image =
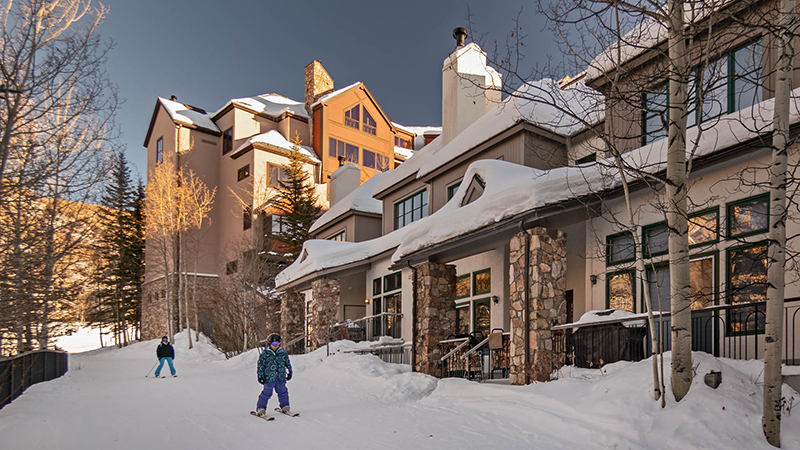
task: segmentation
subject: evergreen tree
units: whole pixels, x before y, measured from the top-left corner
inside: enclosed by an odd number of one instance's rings
[[[304,242],[310,238],[309,228],[319,216],[321,211],[314,181],[311,176],[304,168],[305,160],[300,151],[301,139],[296,135],[293,141],[293,147],[289,154],[289,163],[285,170],[287,179],[279,181],[274,193],[267,203],[276,213],[281,215],[283,223],[282,231],[273,234],[272,238],[283,244],[285,252],[291,254],[289,261],[295,260],[300,254]]]

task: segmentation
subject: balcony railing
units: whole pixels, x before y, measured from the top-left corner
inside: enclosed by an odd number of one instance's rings
[[[377,356],[387,363],[404,364],[411,364],[411,342],[401,344],[373,347],[364,349],[346,350],[342,353],[368,354],[372,354]]]
[[[355,342],[368,341],[375,341],[384,336],[396,338],[401,338],[401,324],[402,314],[385,312],[380,314],[367,316],[354,320],[350,320],[329,326],[328,337],[328,342],[332,342],[340,340],[351,340]]]
[[[557,355],[562,355],[561,364],[573,364],[579,367],[597,367],[622,360],[639,362],[651,353],[652,340],[645,313],[633,316],[599,322],[567,324],[553,327],[553,347]],[[691,315],[692,339],[692,350],[706,352],[716,356],[737,359],[757,359],[763,357],[764,332],[766,301],[741,305],[720,305],[694,311]],[[790,365],[800,364],[799,344],[800,336],[797,323],[800,318],[800,301],[791,301],[784,307],[783,362]],[[671,314],[667,312],[654,312],[654,322],[657,350],[671,351]]]
[[[505,379],[509,378],[510,360],[509,356],[510,334],[500,329],[496,329],[481,341],[471,337],[457,338],[440,341],[439,345],[443,355],[441,359],[442,369],[442,377],[457,377],[480,381],[500,379]]]

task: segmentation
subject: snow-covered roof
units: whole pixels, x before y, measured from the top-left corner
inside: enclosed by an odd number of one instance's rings
[[[291,113],[297,116],[308,119],[309,117],[302,102],[296,101],[275,93],[264,94],[254,97],[247,97],[230,100],[212,116],[215,116],[227,108],[231,104],[274,118],[278,118],[285,113]]]
[[[408,160],[394,169],[386,172],[386,176],[381,179],[375,187],[374,195],[389,188],[408,177],[415,175],[419,168],[434,155],[441,150],[441,137],[438,137],[421,149],[414,152],[414,157]]]
[[[270,130],[268,132],[252,136],[249,138],[229,155],[233,158],[237,156],[251,145],[263,145],[283,152],[287,152],[294,148],[294,144],[286,139],[278,130]],[[308,159],[316,163],[320,162],[313,150],[310,147],[299,145],[299,152]]]
[[[394,153],[399,155],[403,157],[406,161],[411,158],[414,154],[413,150],[395,146],[394,149]]]
[[[334,97],[363,83],[359,81],[340,89],[336,90],[324,95],[319,98],[309,106],[309,109],[313,109],[317,105]]]
[[[336,203],[327,211],[310,227],[309,232],[313,233],[350,211],[354,211],[378,214],[382,214],[382,201],[373,198],[372,196],[376,183],[387,174],[385,173],[380,173],[375,175],[363,183],[352,192]]]
[[[571,136],[586,129],[587,125],[591,126],[602,121],[605,113],[604,96],[581,83],[569,89],[562,89],[551,78],[527,83],[516,92],[486,113],[449,142],[446,146],[420,168],[417,177],[422,177],[484,142],[523,121],[531,123],[562,136]]]
[[[636,26],[619,40],[606,48],[593,59],[586,70],[587,81],[592,81],[598,78],[604,73],[611,71],[618,65],[629,61],[668,39],[668,28],[666,24],[648,15]],[[684,22],[687,29],[708,17],[711,13],[731,4],[731,0],[720,0],[715,2],[684,2]]]
[[[421,250],[544,206],[607,190],[620,185],[620,178],[612,159],[586,165],[561,167],[546,171],[497,160],[479,160],[470,165],[464,177],[467,181],[477,174],[485,181],[485,190],[479,198],[462,207],[461,203],[467,189],[459,189],[449,202],[411,230],[393,255],[393,262]],[[748,141],[771,129],[772,112],[775,99],[769,99],[751,107],[721,117],[714,127],[704,130],[698,138],[698,126],[687,130],[687,152],[694,151],[693,157],[697,158]],[[664,138],[624,154],[625,166],[635,168],[642,172],[653,173],[665,170],[668,140]],[[800,87],[792,92],[791,123],[800,123]],[[635,170],[625,174],[631,180],[640,177]]]
[[[392,125],[414,135],[413,142],[413,149],[421,149],[425,144],[425,136],[437,136],[442,134],[442,127],[426,126],[406,126],[393,122]]]
[[[211,118],[212,116],[203,110],[192,106],[160,97],[158,99],[170,116],[174,122],[195,127],[197,128],[218,133],[221,132]]]

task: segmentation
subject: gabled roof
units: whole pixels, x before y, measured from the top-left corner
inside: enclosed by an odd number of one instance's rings
[[[271,130],[267,132],[250,137],[229,155],[234,160],[252,148],[259,148],[276,151],[282,154],[286,154],[294,148],[294,144],[286,139],[278,130]],[[300,145],[299,150],[300,154],[309,160],[315,163],[321,162],[310,147]]]
[[[163,107],[174,123],[216,135],[220,135],[221,133],[209,114],[203,109],[187,104],[158,97],[145,138],[144,146],[148,145],[151,133],[160,107]]]
[[[387,115],[384,112],[364,83],[359,81],[343,88],[336,90],[322,96],[310,105],[308,109],[313,110],[318,106],[329,101],[342,94],[353,89],[358,88],[362,89],[378,111],[393,133],[394,131],[394,124],[389,120]]]
[[[361,212],[375,214],[382,214],[382,201],[373,198],[372,196],[375,186],[379,180],[387,175],[387,173],[380,173],[373,176],[362,184],[352,192],[336,203],[326,212],[310,227],[309,232],[313,233],[351,212]]]
[[[569,89],[561,89],[555,81],[547,79],[527,83],[517,91],[478,119],[453,139],[419,169],[417,178],[423,177],[482,143],[522,122],[528,122],[538,127],[561,136],[570,137],[604,120],[605,108],[603,95],[581,83]]]
[[[275,93],[264,94],[254,97],[245,97],[230,100],[212,116],[216,119],[221,115],[232,107],[236,107],[274,119],[278,119],[285,114],[290,114],[307,120],[309,117],[302,102],[296,101]]]

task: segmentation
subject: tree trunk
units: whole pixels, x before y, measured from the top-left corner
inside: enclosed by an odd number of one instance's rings
[[[183,286],[184,312],[185,324],[187,332],[188,348],[192,350],[193,346],[191,337],[191,333],[189,313],[189,302],[187,288],[188,283],[186,271],[184,266],[183,275],[184,279],[182,284]],[[182,255],[180,259],[181,259],[183,265],[186,266],[185,258],[183,254],[184,249],[185,245],[184,243],[185,239],[181,239],[180,250]]]
[[[688,74],[684,33],[684,1],[669,0],[669,100],[667,174],[667,219],[669,227],[669,243],[672,343],[672,362],[671,385],[676,401],[680,401],[689,391],[692,379],[691,328],[691,292],[689,262],[687,198],[686,141],[686,99]]]
[[[793,42],[795,23],[795,0],[781,0],[779,26],[780,34],[777,38],[779,50],[773,123],[773,136],[772,163],[770,167],[770,178],[771,200],[769,215],[769,243],[767,304],[765,334],[765,358],[763,408],[762,427],[768,442],[775,447],[780,447],[782,383],[781,361],[783,312],[784,308],[786,231],[785,226],[786,202],[786,192],[790,114],[790,95],[792,90],[793,58]]]

